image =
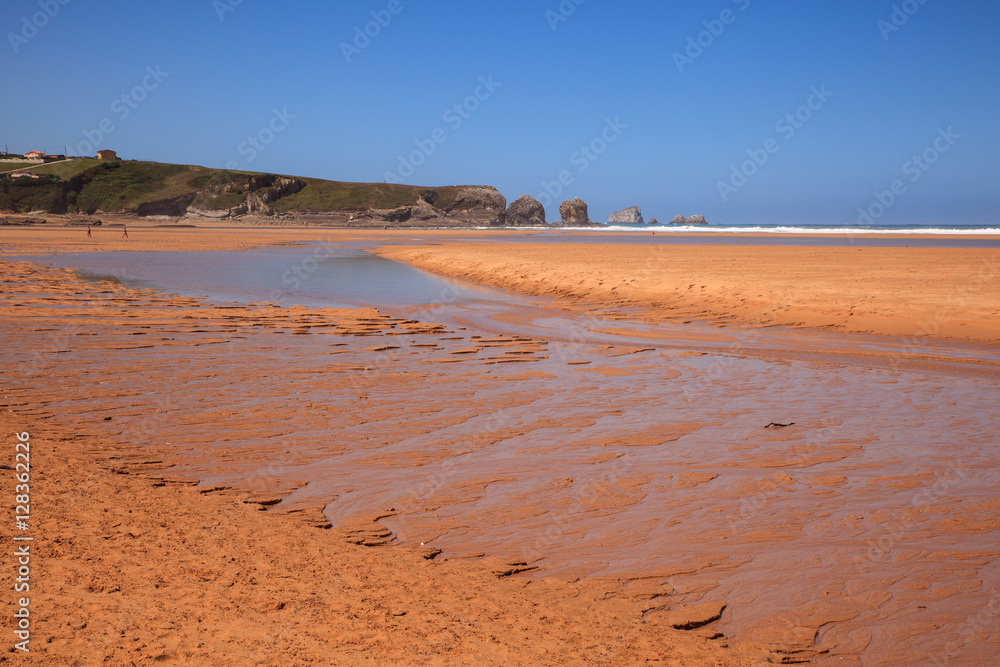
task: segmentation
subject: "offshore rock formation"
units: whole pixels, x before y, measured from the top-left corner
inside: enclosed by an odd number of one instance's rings
[[[644,224],[640,206],[633,206],[610,214],[608,222],[611,224]]]
[[[533,198],[527,195],[523,195],[513,202],[512,202],[506,212],[506,220],[505,224],[509,226],[546,226],[544,207],[542,204]]]
[[[706,225],[708,224],[703,215],[698,215],[687,217],[679,214],[669,223],[676,225]]]
[[[559,208],[561,218],[560,224],[568,226],[590,226],[590,222],[587,203],[578,197],[571,200],[563,201]]]

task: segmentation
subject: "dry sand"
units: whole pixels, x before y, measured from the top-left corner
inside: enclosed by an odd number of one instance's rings
[[[432,247],[383,247],[378,254],[436,273],[530,295],[562,297],[610,308],[636,310],[647,320],[718,320],[735,323],[825,328],[837,331],[992,341],[1000,340],[1000,249],[744,246],[667,246],[517,243],[451,243]]]

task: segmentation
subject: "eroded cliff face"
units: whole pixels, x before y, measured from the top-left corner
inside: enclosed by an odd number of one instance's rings
[[[279,214],[270,204],[307,188],[310,184],[299,179],[264,175],[236,179],[223,185],[209,186],[187,207],[185,215],[189,217],[226,218],[277,218],[275,221],[305,218],[315,222],[325,222],[362,227],[393,226],[498,226],[504,224],[506,200],[497,189],[487,186],[463,186],[415,190],[413,203],[389,208],[348,206],[327,208],[323,210]]]
[[[448,204],[443,210],[448,214],[454,214],[466,211],[472,212],[477,215],[482,214],[489,218],[498,217],[502,222],[507,206],[506,198],[495,188],[491,186],[463,186],[454,201]]]
[[[188,193],[181,196],[140,204],[136,210],[136,215],[140,217],[181,217],[187,214],[189,208],[196,197],[198,193]]]
[[[215,183],[210,183],[194,196],[184,212],[185,216],[215,218],[233,218],[246,215],[273,216],[276,212],[268,205],[281,198],[301,191],[305,186],[305,182],[299,179],[268,174],[258,175],[234,175]]]
[[[430,189],[420,192],[413,204],[390,208],[368,208],[360,211],[346,210],[338,212],[346,215],[345,223],[350,226],[461,227],[492,227],[505,225],[506,198],[496,189],[490,186],[459,186],[435,190]],[[330,214],[337,215],[336,210]]]

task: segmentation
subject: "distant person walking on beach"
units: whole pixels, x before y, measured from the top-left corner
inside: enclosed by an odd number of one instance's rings
[[[87,237],[90,238],[92,237],[91,227],[89,226],[88,225],[87,232]]]
[[[123,239],[127,239],[128,238],[127,227],[125,226],[123,226]]]

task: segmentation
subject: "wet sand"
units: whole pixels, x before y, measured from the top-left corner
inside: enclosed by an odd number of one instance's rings
[[[327,421],[340,412],[357,426],[372,418],[357,395],[392,388],[407,373],[366,365],[404,340],[411,346],[442,337],[440,326],[385,317],[372,310],[318,310],[224,306],[76,278],[71,272],[3,262],[4,292],[0,301],[4,371],[2,425],[8,445],[15,431],[32,434],[32,648],[34,664],[221,664],[301,665],[310,664],[628,664],[653,659],[667,664],[760,665],[765,651],[734,647],[708,626],[722,609],[686,609],[657,586],[631,591],[626,584],[598,580],[581,582],[526,577],[535,567],[519,559],[450,557],[412,540],[402,545],[377,521],[398,511],[378,504],[331,526],[320,501],[282,502],[309,487],[296,468],[349,447]],[[535,352],[534,344],[516,340],[496,342],[497,354]],[[319,380],[352,397],[345,403],[327,399]],[[2,588],[13,589],[13,569],[6,566],[0,576]],[[2,491],[13,497],[12,473],[4,470]],[[197,483],[208,469],[229,481]],[[4,651],[0,663],[23,660]],[[431,421],[438,409],[416,411]],[[4,608],[13,615],[12,596],[5,596]]]
[[[489,314],[446,311],[439,303],[380,312],[236,306],[81,281],[64,271],[8,266],[0,320],[5,347],[5,400],[19,422],[4,429],[37,431],[73,464],[51,472],[60,502],[39,504],[66,514],[46,516],[59,566],[39,576],[56,584],[52,655],[69,655],[84,644],[116,665],[130,650],[194,665],[211,649],[243,659],[263,635],[280,654],[274,664],[398,662],[492,664],[629,664],[659,658],[666,664],[753,664],[755,660],[810,660],[815,664],[982,664],[1000,654],[994,629],[1000,614],[996,538],[996,364],[994,347],[921,340],[907,346],[896,340],[765,328],[649,327],[620,318],[643,305],[564,292],[543,307],[512,306]],[[129,511],[144,517],[173,506],[185,517],[174,534],[217,540],[198,561],[161,526],[137,537]],[[167,581],[143,580],[136,567],[105,563],[109,544],[136,546],[135,563],[157,562]],[[366,568],[341,595],[315,599],[313,582],[362,563]],[[83,639],[71,611],[82,599],[94,612],[97,639]],[[318,627],[314,634],[287,635],[288,613],[267,603],[289,590],[296,628]],[[120,489],[137,500],[108,508],[99,489]],[[253,626],[230,627],[232,609],[254,610]],[[269,508],[252,527],[238,512],[257,506]],[[274,548],[276,534],[293,535],[301,549]],[[114,587],[124,569],[140,595]],[[86,468],[92,494],[68,481]],[[190,616],[208,624],[207,633],[176,621]],[[149,589],[185,591],[165,602]],[[106,525],[100,523],[104,508],[124,515]],[[242,568],[225,564],[234,543]],[[73,539],[74,514],[89,517]],[[269,569],[277,559],[292,564],[283,572]],[[398,249],[424,253],[453,247]]]
[[[508,237],[512,234],[529,235],[537,233],[532,231],[505,230],[496,232],[468,230],[382,230],[344,229],[298,226],[241,226],[213,221],[210,226],[188,227],[161,226],[141,220],[103,216],[106,221],[127,225],[130,238],[124,239],[122,226],[92,227],[92,237],[86,237],[86,227],[49,225],[0,227],[0,255],[35,255],[65,252],[243,250],[258,247],[367,241],[404,240],[415,238],[432,239],[493,238]]]

